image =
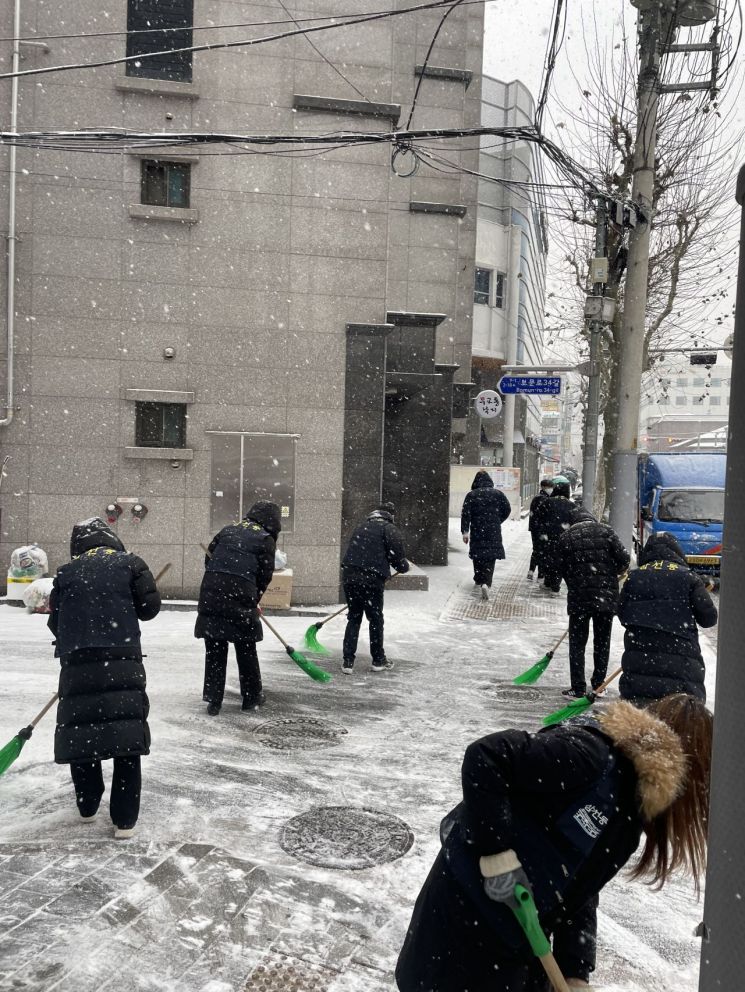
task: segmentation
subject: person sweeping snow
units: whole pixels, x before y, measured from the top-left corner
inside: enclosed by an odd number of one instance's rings
[[[95,819],[104,790],[101,760],[113,759],[110,811],[117,840],[132,836],[139,814],[141,783],[140,757],[149,753],[150,737],[147,719],[149,709],[138,622],[150,620],[159,613],[161,601],[153,576],[142,558],[126,552],[122,542],[99,517],[74,525],[70,547],[71,561],[59,569],[51,591],[48,627],[56,637],[55,657],[60,657],[59,700],[54,744],[55,762],[69,764],[81,819],[88,821]]]
[[[207,713],[213,717],[220,713],[224,696],[229,642],[234,644],[238,668],[243,711],[254,710],[265,702],[256,644],[263,639],[263,631],[258,609],[258,603],[273,577],[277,536],[281,530],[281,516],[279,506],[272,501],[262,500],[255,502],[240,523],[227,525],[212,540],[205,555],[205,570],[200,589],[195,637],[205,639],[205,670],[202,699],[208,703]]]
[[[510,517],[511,507],[506,495],[494,487],[494,483],[487,470],[481,469],[475,475],[470,492],[465,495],[461,515],[461,530],[464,543],[469,544],[469,556],[473,561],[474,585],[480,588],[482,599],[488,599],[488,591],[492,584],[496,560],[502,560],[506,558],[500,525]]]
[[[342,673],[351,675],[354,669],[359,633],[363,615],[368,618],[372,672],[381,672],[394,666],[386,657],[384,649],[384,586],[391,573],[391,567],[398,573],[404,574],[409,570],[402,535],[394,523],[395,508],[392,503],[384,503],[376,510],[353,532],[342,561],[344,595],[348,606],[348,615],[343,644]]]
[[[595,936],[598,893],[629,861],[644,835],[642,854],[631,875],[661,885],[681,868],[698,880],[704,869],[713,717],[700,700],[679,693],[654,703],[643,711],[624,701],[610,705],[597,719],[551,727],[535,735],[514,729],[486,736],[467,747],[462,767],[463,800],[441,824],[442,848],[418,897],[396,970],[399,992],[545,992],[551,987],[509,905],[520,885],[533,893],[543,930],[553,935],[553,953],[570,987],[585,987],[595,964]]]

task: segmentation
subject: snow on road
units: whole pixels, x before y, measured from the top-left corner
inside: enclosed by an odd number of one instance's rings
[[[287,899],[292,901],[292,880],[323,884],[342,901],[376,906],[381,923],[361,960],[381,977],[380,988],[394,988],[392,970],[417,893],[437,851],[439,820],[459,800],[459,769],[465,745],[479,736],[510,726],[538,730],[541,716],[564,703],[558,691],[567,685],[568,665],[565,644],[539,684],[516,694],[510,679],[538,659],[565,628],[563,599],[546,618],[480,622],[447,620],[447,603],[458,586],[470,587],[470,562],[454,528],[450,566],[428,569],[430,592],[388,592],[386,599],[386,650],[397,666],[390,672],[370,674],[363,635],[354,676],[345,678],[339,671],[343,618],[328,625],[321,636],[334,655],[321,661],[335,674],[331,685],[320,686],[301,674],[269,634],[259,650],[268,702],[259,713],[242,714],[233,658],[222,715],[210,719],[201,698],[202,645],[192,637],[195,613],[166,611],[142,629],[151,706],[152,754],[143,761],[143,802],[136,843],[162,851],[180,843],[211,845],[278,873],[288,882]],[[601,896],[599,966],[594,983],[608,992],[693,992],[697,984],[699,942],[692,934],[704,911],[687,883],[675,882],[659,893],[620,877]],[[1,781],[0,844],[37,843],[52,856],[59,844],[80,846],[110,838],[108,816],[86,826],[77,818],[67,768],[52,764],[53,719],[41,723],[19,760]],[[407,855],[391,863],[357,871],[312,867],[285,853],[278,841],[286,821],[317,806],[367,807],[396,815],[410,827],[416,840]],[[44,618],[0,605],[0,743],[4,743],[39,710],[56,688],[57,671]],[[305,750],[266,746],[275,722],[300,718],[323,720],[335,730],[332,746]],[[525,566],[527,525],[511,521],[505,526],[509,560],[497,565],[495,585]],[[276,618],[276,625],[293,644],[300,645],[307,618]],[[709,688],[713,690],[714,640],[703,639]],[[338,990],[366,987],[351,971],[329,987]],[[621,630],[615,629],[611,664],[620,657]],[[191,924],[195,936],[206,923],[197,915]]]

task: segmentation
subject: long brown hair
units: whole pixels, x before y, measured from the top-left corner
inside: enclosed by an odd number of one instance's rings
[[[646,841],[640,860],[631,873],[632,878],[646,877],[651,885],[660,888],[675,871],[682,868],[693,877],[697,894],[700,890],[700,878],[705,869],[710,787],[710,777],[713,723],[712,714],[701,701],[691,695],[675,694],[656,701],[646,709],[669,726],[680,739],[687,764],[683,787],[679,795],[667,809],[645,825]]]

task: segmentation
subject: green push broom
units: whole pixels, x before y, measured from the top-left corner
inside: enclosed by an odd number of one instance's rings
[[[552,649],[547,652],[539,661],[526,671],[513,679],[513,684],[518,685],[532,685],[538,681],[547,668],[556,651],[568,634],[568,629],[561,636]]]
[[[306,630],[304,637],[304,647],[311,652],[324,655],[330,654],[329,650],[317,640],[318,633],[323,626],[330,621],[348,610],[347,604],[341,608],[324,619],[313,624]]]
[[[576,700],[561,709],[550,714],[544,718],[543,723],[546,726],[554,725],[577,716],[586,711],[606,689],[608,685],[622,673],[622,668],[619,667],[595,690]]]
[[[516,884],[514,894],[514,900],[508,903],[524,932],[534,954],[539,960],[556,992],[572,992],[565,979],[551,951],[550,944],[543,931],[539,921],[537,910],[531,892],[522,885]]]
[[[327,672],[316,665],[308,659],[300,652],[295,649],[285,641],[276,629],[266,618],[260,608],[259,611],[261,620],[280,642],[291,659],[310,677],[314,680],[321,683],[328,683],[331,679],[331,675]]]
[[[36,726],[58,699],[58,693],[55,694],[28,726],[19,731],[17,735],[6,745],[0,751],[0,775],[4,774],[17,758],[20,754],[25,744],[30,738]]]

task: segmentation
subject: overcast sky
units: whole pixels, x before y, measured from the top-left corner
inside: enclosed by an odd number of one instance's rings
[[[553,0],[494,0],[486,5],[484,56],[484,73],[505,81],[519,79],[526,84],[536,100],[540,85],[554,4]],[[635,33],[636,12],[629,0],[567,0],[567,24],[565,38],[553,76],[552,91],[562,101],[578,105],[577,79],[581,80],[585,62],[584,35],[597,36],[604,42],[621,38],[624,31]],[[730,98],[739,106],[738,118],[739,126],[745,128],[745,99],[734,100],[734,95],[745,79],[745,59],[741,50],[739,57],[739,71],[729,79]],[[726,328],[712,328],[711,340],[721,340],[733,329],[729,320]],[[549,285],[556,285],[556,279],[566,279],[555,263],[549,275]],[[548,136],[562,144],[561,133],[552,129],[549,121],[544,121]],[[732,155],[733,165],[745,162],[745,145]],[[733,236],[737,236],[737,213],[734,201],[734,183],[733,179]],[[732,256],[729,261],[734,265],[737,260]]]

